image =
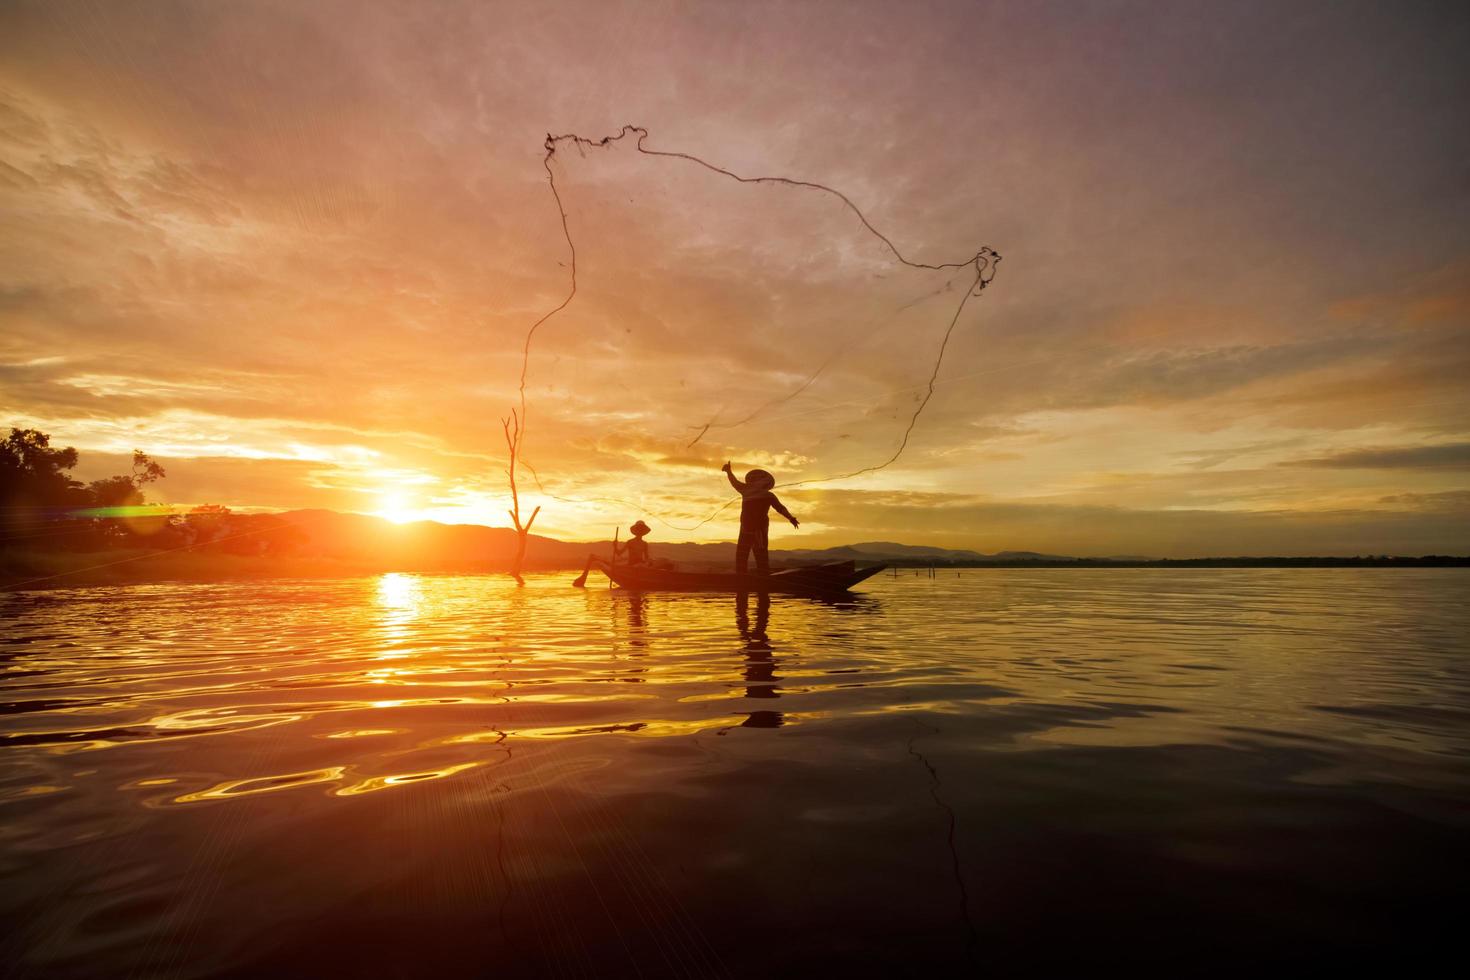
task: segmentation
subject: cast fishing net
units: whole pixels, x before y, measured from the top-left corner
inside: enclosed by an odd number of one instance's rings
[[[545,162],[549,195],[566,239],[567,292],[527,331],[519,408],[528,438],[517,448],[540,493],[572,512],[558,521],[614,525],[643,514],[674,528],[692,531],[718,516],[731,499],[718,467],[727,459],[772,470],[781,486],[815,488],[866,483],[914,450],[951,338],[974,318],[975,301],[994,276],[1000,256],[987,246],[967,256],[934,257],[870,222],[857,199],[882,196],[882,188],[843,189],[803,178],[738,173],[710,160],[658,147],[644,130],[628,126],[618,135],[594,141],[573,135],[547,137]]]

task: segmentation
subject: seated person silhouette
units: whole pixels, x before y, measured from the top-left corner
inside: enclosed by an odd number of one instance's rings
[[[795,527],[799,527],[799,522],[771,491],[775,485],[775,479],[769,472],[756,468],[748,472],[743,482],[733,475],[731,463],[727,461],[722,468],[732,486],[742,497],[739,538],[737,543],[736,572],[746,574],[749,555],[754,552],[757,574],[769,574],[768,545],[769,525],[768,510],[774,509]]]
[[[640,519],[628,529],[632,537],[625,543],[613,543],[613,561],[609,562],[594,554],[589,555],[583,573],[572,583],[576,587],[584,587],[587,577],[594,565],[606,571],[612,564],[618,563],[619,556],[624,556],[623,565],[638,566],[651,564],[648,544],[643,540],[643,536],[649,533],[651,528]]]

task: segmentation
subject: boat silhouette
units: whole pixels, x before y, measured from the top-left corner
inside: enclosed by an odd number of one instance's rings
[[[886,563],[857,569],[855,562],[851,560],[788,568],[764,574],[674,570],[643,565],[613,565],[603,569],[611,581],[621,588],[632,591],[783,593],[806,595],[830,595],[846,593],[857,584],[887,568]]]

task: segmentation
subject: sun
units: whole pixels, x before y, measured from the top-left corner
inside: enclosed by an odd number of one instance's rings
[[[394,491],[387,491],[380,494],[378,498],[378,507],[374,514],[391,522],[401,524],[416,519],[416,513],[411,500],[406,494]]]

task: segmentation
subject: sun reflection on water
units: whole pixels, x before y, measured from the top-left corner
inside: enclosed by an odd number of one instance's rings
[[[420,576],[401,573],[387,573],[378,578],[376,592],[376,603],[381,612],[380,627],[384,648],[378,655],[379,659],[393,659],[411,656],[414,651],[400,648],[410,644],[412,637],[412,625],[420,617],[424,603],[423,584]]]
[[[353,796],[390,788],[409,785],[427,780],[446,778],[479,766],[479,762],[468,762],[436,769],[366,778],[352,785],[340,788],[334,792],[339,796]]]

